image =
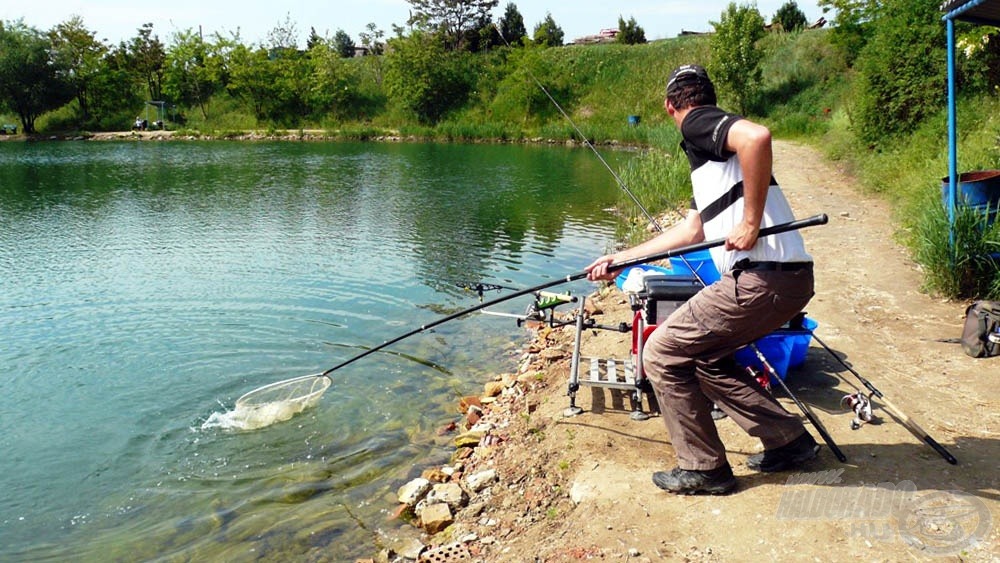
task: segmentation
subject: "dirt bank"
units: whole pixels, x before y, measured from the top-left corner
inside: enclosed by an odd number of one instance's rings
[[[966,357],[957,345],[939,342],[959,335],[965,304],[939,300],[921,293],[918,269],[894,241],[890,210],[882,200],[861,194],[850,179],[808,147],[781,141],[775,145],[775,172],[800,217],[827,212],[831,224],[802,231],[817,265],[817,295],[806,310],[820,324],[815,333],[895,405],[960,460],[952,466],[879,407],[874,413],[883,422],[851,430],[852,413],[840,409],[841,397],[856,390],[859,381],[814,343],[803,366],[790,373],[788,385],[811,409],[849,459],[841,464],[827,448],[802,473],[756,474],[744,467],[745,459],[761,447],[726,418],[717,423],[741,486],[734,495],[719,497],[668,495],[651,484],[651,472],[675,465],[673,451],[661,419],[630,420],[628,400],[615,392],[584,387],[577,398],[584,414],[565,418],[571,330],[542,335],[552,349],[565,350],[525,369],[543,368],[541,378],[488,408],[487,419],[495,424],[495,440],[467,460],[467,473],[492,467],[500,478],[482,501],[459,512],[454,525],[436,536],[422,538],[430,547],[461,544],[471,556],[424,551],[442,561],[571,561],[593,559],[636,561],[848,561],[996,561],[1000,515],[998,418],[1000,359],[977,360]],[[627,357],[629,336],[602,331],[585,335],[585,355]],[[613,324],[631,319],[623,294],[610,288],[594,299],[603,310],[597,322]],[[790,412],[800,412],[790,400],[781,397]]]

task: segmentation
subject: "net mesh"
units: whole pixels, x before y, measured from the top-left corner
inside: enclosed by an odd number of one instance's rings
[[[237,400],[233,410],[225,413],[216,413],[202,426],[252,430],[290,419],[295,415],[315,405],[332,382],[330,377],[322,375],[309,375],[281,381],[263,386],[246,393]]]

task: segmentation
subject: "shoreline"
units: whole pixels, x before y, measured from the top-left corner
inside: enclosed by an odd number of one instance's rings
[[[509,550],[508,542],[558,514],[572,510],[574,503],[566,463],[541,443],[543,433],[552,423],[538,412],[540,405],[550,400],[567,381],[575,329],[573,324],[552,328],[543,320],[527,325],[526,342],[515,372],[500,374],[484,384],[482,394],[463,397],[457,403],[459,419],[437,433],[453,436],[454,451],[448,463],[422,468],[421,476],[402,485],[397,491],[398,504],[390,513],[387,520],[403,520],[411,530],[399,529],[397,534],[376,539],[376,556],[359,559],[354,563],[379,563],[393,561],[479,561],[502,560]],[[614,300],[615,286],[606,284],[588,296],[588,314],[621,313],[629,308],[620,299]],[[556,321],[575,318],[575,308],[556,314]],[[589,332],[583,334],[584,343],[593,338]]]
[[[59,133],[55,134],[34,134],[0,135],[0,142],[92,141],[99,142],[127,141],[132,142],[185,142],[192,141],[285,142],[357,142],[416,143],[425,142],[475,144],[511,144],[586,147],[589,143],[572,139],[557,139],[541,137],[525,137],[517,139],[495,138],[464,138],[460,139],[403,135],[390,131],[376,135],[343,135],[323,130],[308,130],[263,132],[258,130],[224,133],[219,135],[197,134],[169,130],[133,131]],[[599,142],[589,141],[591,145],[622,150],[650,150],[648,146],[636,143],[626,143],[614,139]]]

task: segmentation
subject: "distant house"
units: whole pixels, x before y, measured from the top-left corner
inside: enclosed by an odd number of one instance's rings
[[[610,43],[615,41],[619,31],[617,28],[608,28],[604,29],[601,29],[598,34],[584,36],[577,38],[572,41],[572,44],[587,44]]]

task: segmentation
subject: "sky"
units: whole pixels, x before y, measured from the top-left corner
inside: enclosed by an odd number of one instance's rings
[[[25,24],[45,31],[75,15],[81,16],[86,27],[107,43],[116,44],[136,36],[136,30],[145,23],[152,22],[154,32],[167,45],[175,32],[201,28],[205,35],[220,33],[227,36],[238,30],[243,44],[255,44],[265,42],[269,31],[290,20],[298,31],[300,48],[312,27],[319,35],[332,37],[340,29],[356,40],[368,23],[374,23],[391,38],[393,24],[404,26],[412,6],[405,0],[165,0],[157,2],[114,0],[5,0],[0,3],[0,20],[11,21],[22,19]],[[617,28],[619,16],[635,19],[649,40],[675,37],[682,31],[711,31],[710,21],[717,20],[732,0],[639,0],[627,2],[614,2],[607,0],[514,0],[529,33],[549,13],[564,32],[566,44],[578,37],[595,34],[605,28]],[[755,4],[767,23],[787,0],[758,0]],[[815,0],[801,0],[796,2],[810,23],[823,15]],[[501,18],[509,0],[501,0],[494,13],[494,22]],[[752,3],[748,0],[738,0],[737,5]]]

